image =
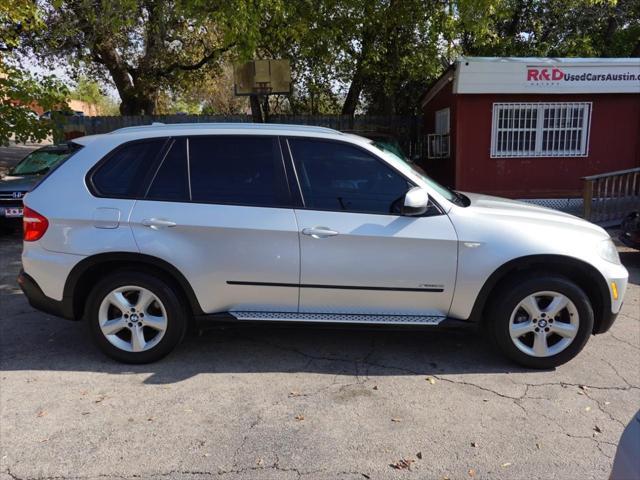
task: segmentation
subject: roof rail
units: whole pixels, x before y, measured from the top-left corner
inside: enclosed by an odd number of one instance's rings
[[[219,122],[221,123],[182,123],[166,124],[158,122],[154,122],[150,125],[143,125],[126,127],[114,130],[110,134],[119,133],[124,133],[143,130],[162,129],[192,129],[215,130],[239,129],[254,130],[287,130],[339,134],[343,133],[330,128],[310,125],[288,124],[274,124]]]

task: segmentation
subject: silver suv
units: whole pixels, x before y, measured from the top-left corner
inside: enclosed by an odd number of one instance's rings
[[[181,341],[193,319],[419,326],[473,326],[485,332],[508,357],[527,367],[550,368],[572,359],[584,346],[590,335],[607,331],[620,310],[629,277],[608,234],[599,227],[567,214],[510,200],[452,191],[430,180],[422,171],[374,141],[324,128],[281,125],[185,124],[134,127],[74,140],[80,148],[25,197],[23,268],[19,282],[34,308],[71,319],[85,319],[98,346],[108,355],[123,362],[142,363],[161,359]]]

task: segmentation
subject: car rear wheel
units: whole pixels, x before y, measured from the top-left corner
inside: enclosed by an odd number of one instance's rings
[[[593,311],[588,297],[579,287],[569,280],[560,276],[547,274],[512,282],[513,287],[507,287],[504,292],[499,292],[499,299],[493,304],[489,314],[489,326],[495,342],[502,352],[516,362],[526,367],[543,369],[556,367],[570,360],[580,352],[586,343],[593,328]]]
[[[97,284],[90,295],[87,307],[87,318],[93,339],[103,352],[116,360],[127,363],[148,363],[158,360],[166,355],[178,345],[185,335],[187,322],[187,314],[176,293],[169,285],[160,279],[146,273],[125,271],[112,274]]]

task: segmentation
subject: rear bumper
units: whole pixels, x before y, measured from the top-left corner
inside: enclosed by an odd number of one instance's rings
[[[46,296],[34,279],[23,271],[21,271],[18,277],[18,284],[28,300],[30,305],[36,309],[52,315],[69,319],[73,319],[73,312],[70,302],[58,301]]]

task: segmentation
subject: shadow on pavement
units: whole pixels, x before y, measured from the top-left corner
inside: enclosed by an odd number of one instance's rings
[[[0,370],[5,371],[40,370],[55,371],[86,371],[116,374],[137,373],[151,373],[144,383],[157,384],[168,384],[182,381],[202,373],[222,373],[299,372],[338,375],[376,376],[381,375],[420,375],[525,372],[494,351],[484,339],[474,334],[453,332],[431,332],[412,329],[403,331],[395,330],[375,331],[363,328],[293,327],[274,325],[243,325],[211,328],[189,335],[175,351],[163,360],[149,365],[126,365],[115,362],[102,355],[90,340],[84,324],[51,317],[32,310],[24,301],[22,311],[2,320],[0,346]]]

